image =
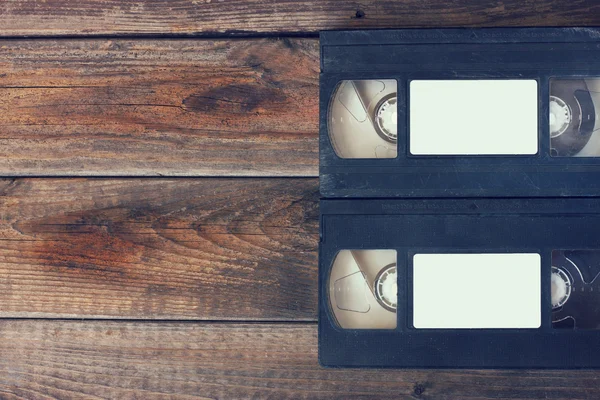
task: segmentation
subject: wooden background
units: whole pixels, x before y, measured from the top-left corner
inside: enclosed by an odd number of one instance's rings
[[[0,3],[0,177],[0,292],[0,399],[213,399],[260,398],[283,399],[600,399],[600,371],[425,370],[341,370],[320,368],[317,363],[318,89],[318,33],[319,29],[448,26],[600,26],[600,6],[596,0],[405,0],[401,1],[165,0],[5,0]]]

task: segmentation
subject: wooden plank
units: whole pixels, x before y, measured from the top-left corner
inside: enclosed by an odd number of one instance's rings
[[[39,35],[120,35],[150,34],[211,35],[246,35],[272,33],[291,33],[312,34],[324,29],[365,28],[466,26],[510,26],[514,25],[531,26],[587,26],[600,24],[600,5],[594,0],[565,1],[561,0],[503,0],[466,0],[461,2],[441,0],[368,0],[342,2],[333,0],[318,1],[312,0],[230,0],[226,1],[196,0],[140,0],[133,2],[125,2],[118,0],[9,0],[0,3],[0,34],[6,36]]]
[[[0,180],[0,317],[36,317],[233,320],[281,320],[316,321],[317,303],[318,183],[315,179],[32,179]]]
[[[310,39],[211,40],[18,40],[0,41],[0,175],[5,176],[132,176],[316,176],[318,161],[318,41]]]
[[[238,399],[245,398],[302,399],[490,399],[595,399],[600,398],[599,371],[447,370],[390,370],[324,369],[317,365],[317,325],[252,324],[144,323],[97,321],[93,322],[57,321],[0,321],[0,396],[4,399],[90,398],[147,399]]]

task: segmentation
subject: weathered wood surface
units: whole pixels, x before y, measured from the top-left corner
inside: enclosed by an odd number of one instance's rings
[[[163,319],[316,321],[317,310],[318,181],[313,179],[37,179],[0,180],[0,317],[38,317]]]
[[[141,179],[137,178],[93,179],[0,179],[0,399],[209,399],[265,398],[282,399],[600,399],[600,371],[528,371],[340,370],[320,368],[317,361],[317,295],[318,183],[315,179]],[[8,0],[0,2],[0,37],[11,39],[0,40],[0,176],[150,176],[255,177],[318,176],[318,31],[322,29],[467,26],[600,26],[600,5],[594,0],[464,0],[341,1],[211,0]],[[110,319],[127,321],[76,321],[51,318]],[[203,37],[198,39],[156,39],[162,36]]]
[[[83,40],[0,40],[0,176],[316,176],[318,163],[318,41],[313,39],[193,40]]]
[[[121,322],[99,321],[4,321],[0,322],[0,398],[5,399],[77,399],[81,398],[142,399],[237,399],[261,398],[284,399],[504,399],[596,399],[600,397],[599,371],[558,371],[390,370],[324,369],[318,366],[316,324],[240,324]]]
[[[6,0],[0,3],[0,36],[45,35],[157,35],[164,34],[213,36],[271,34],[312,34],[325,29],[385,28],[398,27],[484,26],[578,26],[600,25],[600,6],[596,0],[577,0],[573,1],[555,0],[467,0],[459,1],[437,0],[363,0],[359,1],[311,0],[144,0],[132,1],[110,0]]]

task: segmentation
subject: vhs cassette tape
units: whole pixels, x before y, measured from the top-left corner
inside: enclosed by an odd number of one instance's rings
[[[328,198],[455,197],[542,197],[596,196],[600,191],[600,28],[482,28],[478,29],[424,29],[322,32],[321,37],[320,151],[321,195]]]
[[[477,199],[325,199],[321,201],[321,219],[319,269],[319,359],[324,366],[346,367],[595,368],[600,366],[600,198]]]

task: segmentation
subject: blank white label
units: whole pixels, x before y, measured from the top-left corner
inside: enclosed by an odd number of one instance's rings
[[[539,328],[541,324],[541,262],[539,254],[491,254],[416,254],[413,259],[413,324],[415,328],[445,328],[450,329],[473,328]]]
[[[414,155],[529,155],[536,154],[538,150],[538,89],[536,80],[416,80],[410,82],[410,152]]]

